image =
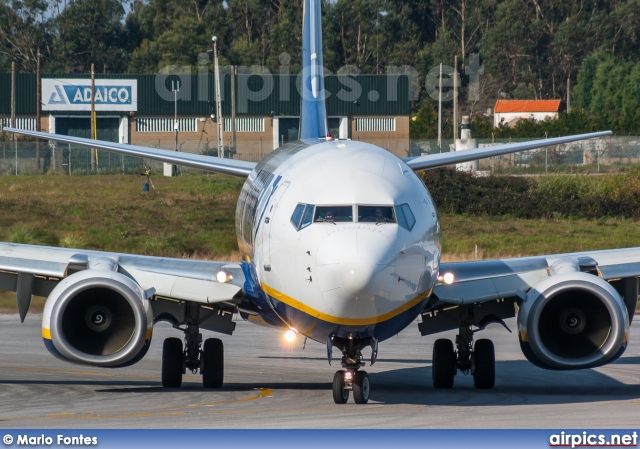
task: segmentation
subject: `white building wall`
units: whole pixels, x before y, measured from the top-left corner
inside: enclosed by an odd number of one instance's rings
[[[524,120],[526,119],[530,120],[532,119],[536,121],[542,121],[548,118],[557,119],[559,114],[556,112],[539,112],[535,113],[525,112],[519,112],[515,113],[494,113],[494,128],[499,126],[500,122],[508,123],[516,118]]]

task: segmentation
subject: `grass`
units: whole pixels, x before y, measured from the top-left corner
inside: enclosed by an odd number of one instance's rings
[[[539,255],[583,251],[640,246],[640,233],[637,221],[618,219],[586,220],[552,219],[516,219],[508,217],[499,217],[448,215],[442,215],[441,220],[443,235],[443,261],[474,260],[476,244],[480,259],[485,259]]]
[[[154,181],[157,191],[141,192],[144,178],[132,175],[42,176],[0,176],[0,241],[7,241],[176,257],[185,257],[215,260],[240,260],[235,234],[235,207],[243,179],[217,175],[190,175],[173,178],[156,177]],[[442,224],[444,261],[474,260],[476,244],[479,258],[511,257],[635,246],[640,246],[640,235],[637,222],[619,219],[585,220],[526,220],[507,217],[485,217],[445,214],[440,217]],[[0,309],[15,310],[15,293],[0,293]],[[43,299],[35,298],[32,310],[41,310]]]
[[[158,191],[142,192],[144,178],[138,176],[102,175],[98,176],[0,176],[0,241],[26,243],[172,256],[199,254],[211,257],[226,256],[238,250],[235,235],[235,205],[243,180],[222,176],[199,176],[195,175],[172,178],[157,177],[154,181]]]

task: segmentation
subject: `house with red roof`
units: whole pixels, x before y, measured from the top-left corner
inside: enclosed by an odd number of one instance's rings
[[[519,120],[530,120],[541,121],[548,118],[557,119],[561,104],[561,100],[497,100],[494,109],[494,127],[498,127],[502,123],[512,127],[516,125]]]

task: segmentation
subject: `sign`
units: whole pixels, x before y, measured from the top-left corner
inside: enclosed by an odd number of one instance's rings
[[[49,79],[43,78],[42,83],[42,111],[91,111],[91,79]],[[95,111],[137,111],[137,80],[105,79],[95,79]]]

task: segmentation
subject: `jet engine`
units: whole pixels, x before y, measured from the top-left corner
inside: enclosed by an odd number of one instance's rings
[[[518,316],[519,338],[523,352],[530,362],[542,368],[559,370],[578,369],[600,366],[613,361],[624,352],[628,340],[629,322],[627,309],[619,293],[606,281],[594,275],[580,272],[557,274],[543,280],[530,290],[521,304]]]
[[[128,277],[115,271],[89,269],[71,275],[61,281],[52,291],[45,304],[42,327],[46,346],[54,355],[64,360],[87,365],[107,367],[119,367],[133,364],[142,358],[149,347],[153,323],[152,311],[146,294],[138,284]]]

